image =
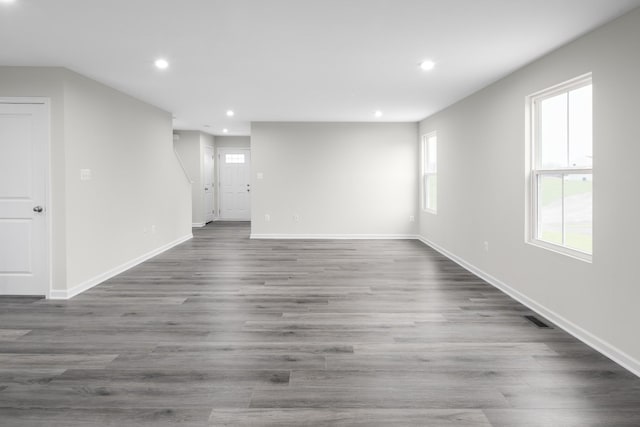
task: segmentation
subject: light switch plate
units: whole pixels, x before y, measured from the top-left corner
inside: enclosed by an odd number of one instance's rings
[[[92,173],[91,169],[81,169],[80,172],[80,180],[83,181],[87,181],[92,179]]]

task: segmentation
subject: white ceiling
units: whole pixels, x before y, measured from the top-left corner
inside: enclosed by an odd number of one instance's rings
[[[218,135],[227,127],[230,135],[249,135],[251,121],[418,121],[470,94],[574,38],[640,5],[638,0],[54,0],[16,0],[5,5],[0,0],[0,65],[64,66],[173,113],[176,129],[196,129]],[[427,73],[420,70],[417,63],[428,57],[436,62],[436,69]],[[166,57],[172,65],[165,72],[155,69],[153,63],[157,57]],[[237,112],[233,119],[225,116],[227,108]],[[379,119],[373,116],[377,109],[385,114]]]

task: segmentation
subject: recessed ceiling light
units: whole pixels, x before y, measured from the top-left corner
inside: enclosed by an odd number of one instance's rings
[[[429,71],[435,68],[435,64],[433,61],[429,60],[426,60],[420,63],[420,68],[424,71]]]
[[[227,130],[226,128],[222,130],[224,134],[225,133],[228,133],[229,132],[228,129]]]
[[[375,117],[379,118],[382,117],[383,114],[382,111],[378,110],[374,113]]]
[[[226,114],[229,117],[233,117],[235,115],[234,111],[230,110],[228,110],[227,109]]]
[[[166,59],[160,58],[161,59],[157,59],[154,63],[157,68],[163,70],[168,68],[169,67],[169,63]]]

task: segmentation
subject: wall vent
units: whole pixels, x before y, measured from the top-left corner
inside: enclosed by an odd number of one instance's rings
[[[539,328],[551,328],[551,326],[550,326],[535,316],[533,315],[525,315],[524,317]]]

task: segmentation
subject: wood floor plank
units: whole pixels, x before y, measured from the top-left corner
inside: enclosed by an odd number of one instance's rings
[[[422,387],[415,389],[405,386],[398,388],[394,388],[387,386],[375,388],[371,387],[364,388],[344,387],[290,387],[285,389],[257,388],[254,392],[250,404],[251,408],[398,408],[448,409],[463,408],[501,408],[510,407],[507,399],[495,388],[487,388],[481,387],[475,388],[464,385],[453,387],[440,388],[432,387]]]
[[[201,427],[207,424],[207,420],[211,411],[211,407],[169,409],[147,408],[62,408],[40,407],[18,408],[0,408],[0,418],[6,426],[17,427],[101,427],[105,426],[116,427],[134,426],[151,427],[178,425],[184,427]]]
[[[15,340],[31,332],[31,330],[27,329],[0,329],[0,342],[3,341]],[[7,326],[6,322],[1,325]]]
[[[374,408],[360,409],[356,408],[324,410],[312,409],[252,409],[246,410],[213,410],[210,417],[210,423],[214,426],[261,426],[284,427],[315,426],[348,427],[400,427],[407,426],[452,427],[490,427],[491,425],[482,411],[470,409],[451,410],[443,409],[386,409]]]
[[[17,426],[328,426],[640,426],[640,379],[556,327],[541,330],[523,317],[534,313],[438,253],[414,240],[250,240],[248,222],[218,222],[194,231],[194,238],[66,302],[36,298],[0,297],[0,425]]]
[[[559,409],[538,408],[534,409],[488,409],[483,411],[493,427],[511,427],[515,426],[528,427],[637,427],[640,416],[640,408],[630,409],[599,409],[583,408],[579,410],[573,409]]]

